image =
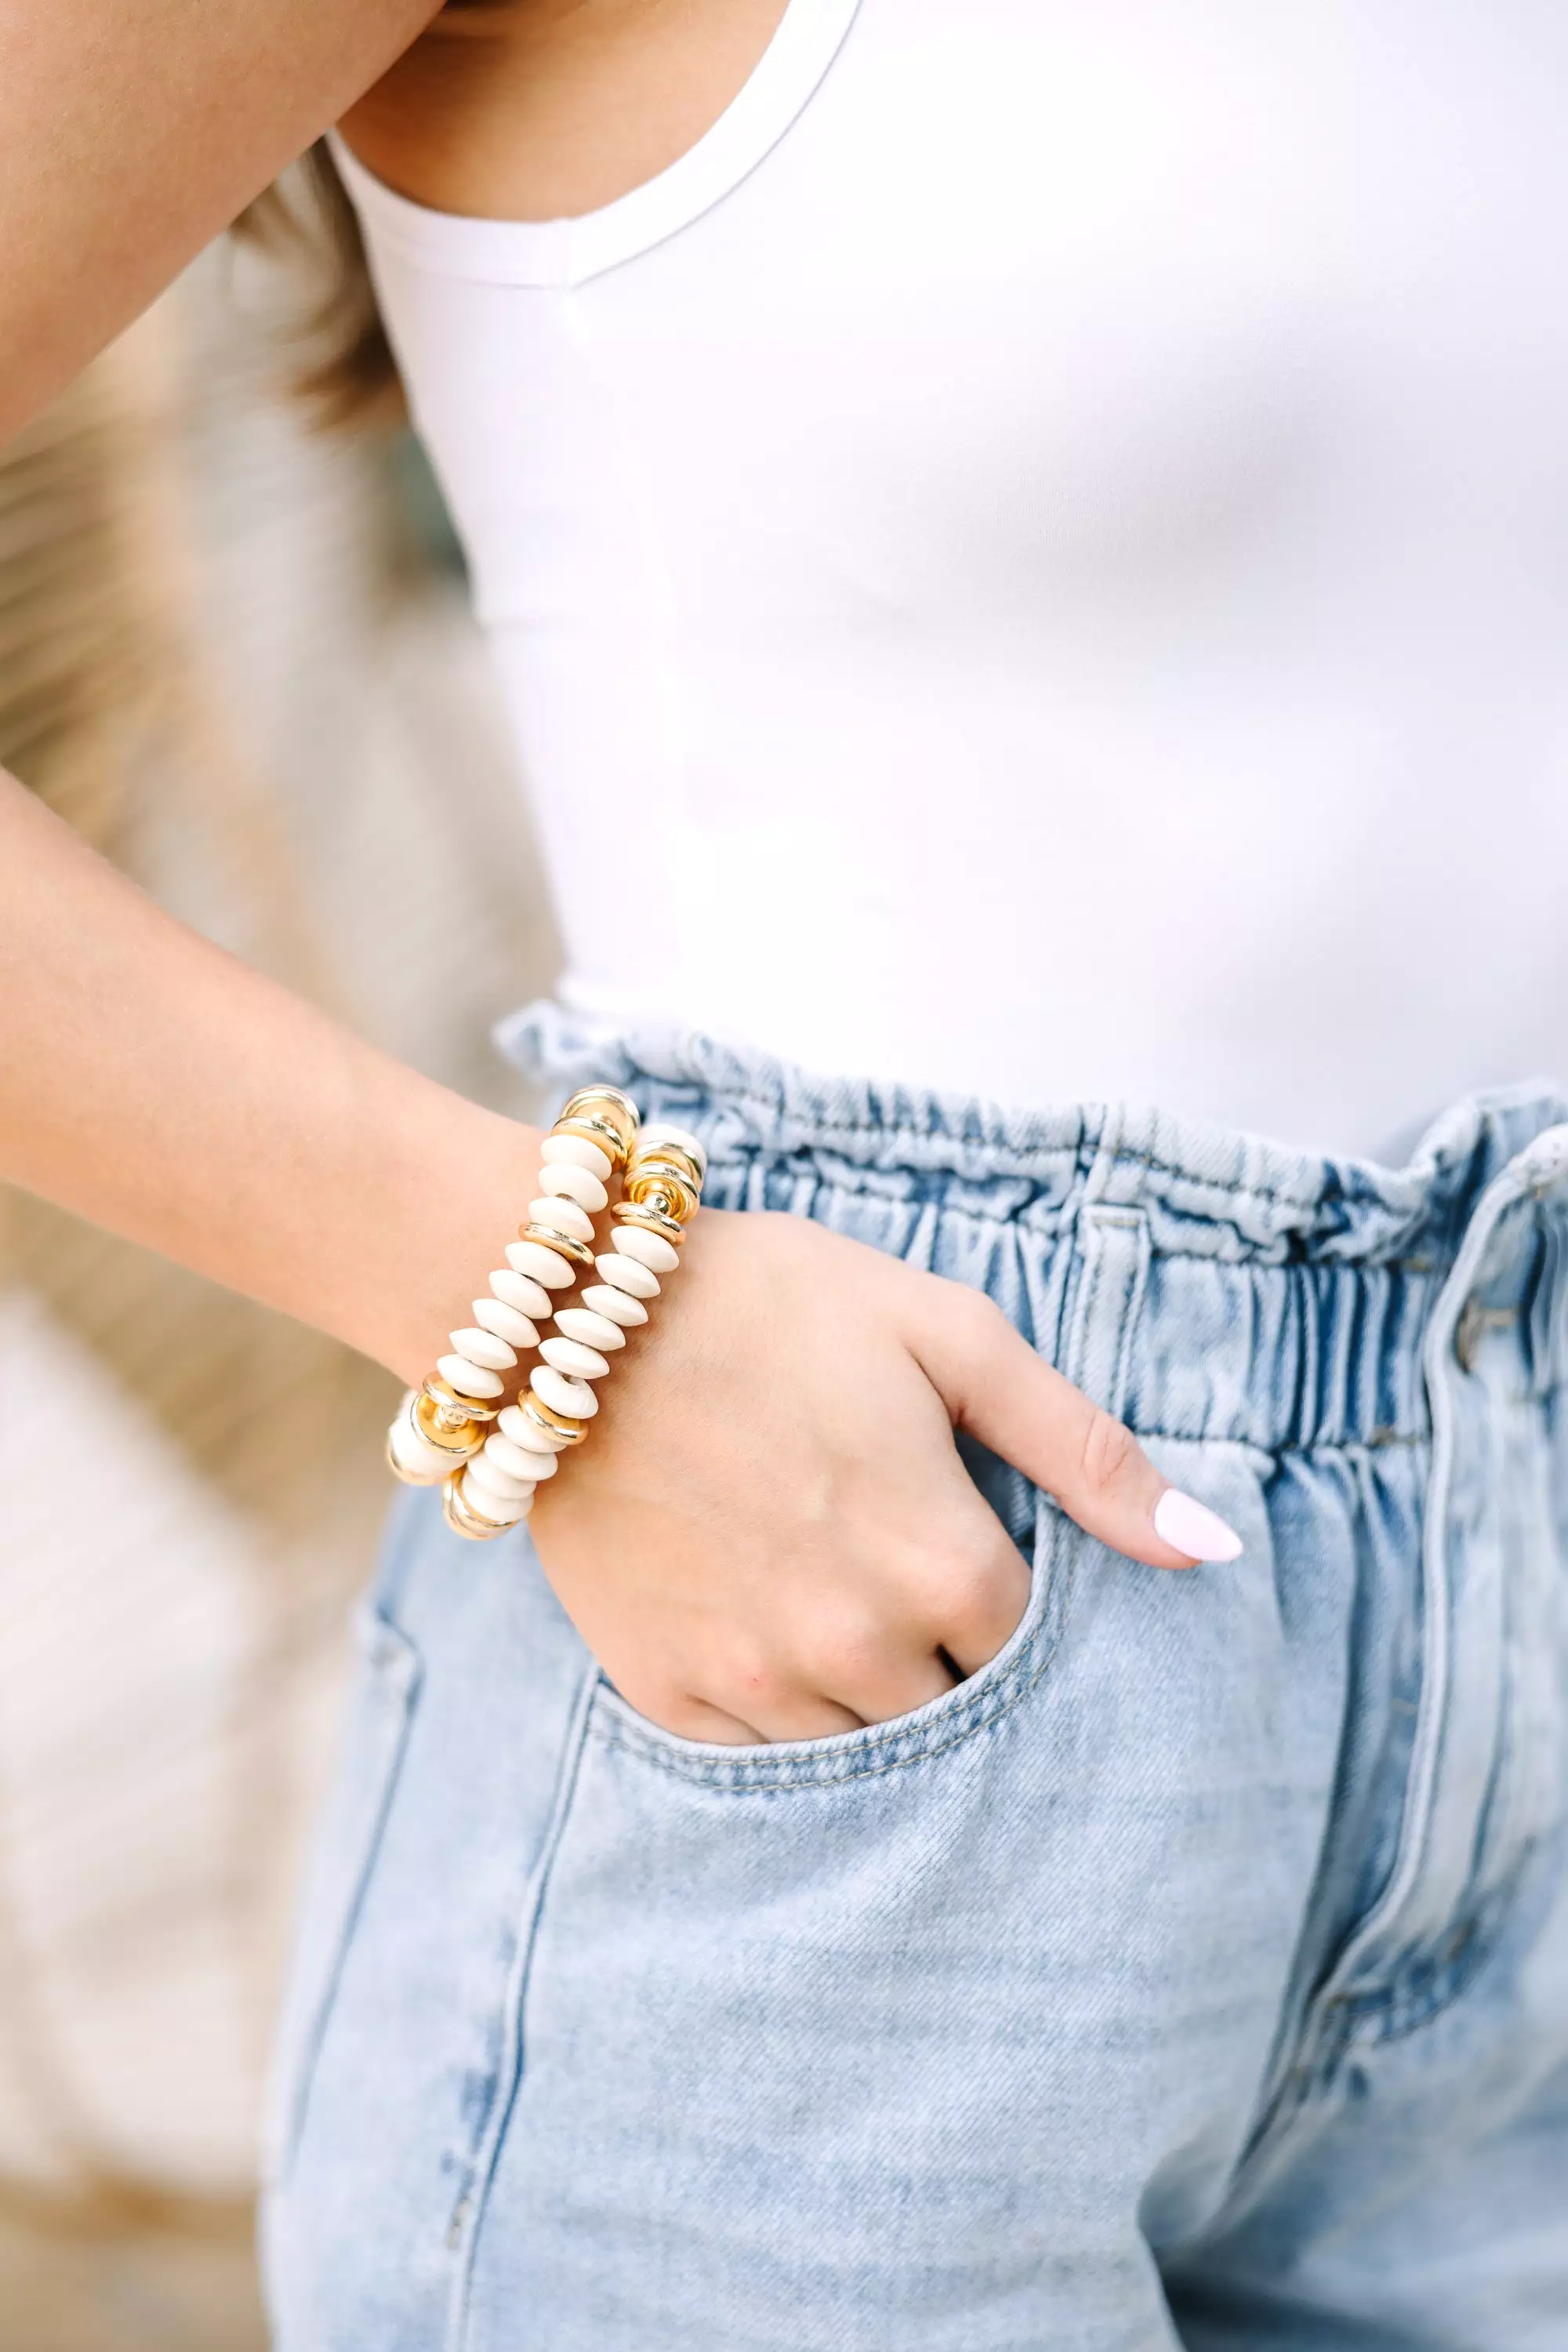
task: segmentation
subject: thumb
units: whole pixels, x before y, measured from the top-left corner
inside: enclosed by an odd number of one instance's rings
[[[1077,1523],[1105,1545],[1147,1565],[1173,1570],[1234,1560],[1243,1549],[1240,1538],[1223,1519],[1163,1478],[1123,1424],[1093,1402],[1038,1356],[985,1297],[936,1276],[932,1310],[911,1341],[912,1349],[954,1422],[1053,1496]]]

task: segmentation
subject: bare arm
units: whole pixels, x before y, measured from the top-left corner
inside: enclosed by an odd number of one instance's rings
[[[536,1133],[470,1103],[397,1064],[164,914],[0,771],[0,1174],[341,1338],[416,1382],[427,1370],[524,1213],[538,1162]]]
[[[1169,1490],[1130,1437],[1037,1359],[996,1312],[958,1287],[795,1219],[704,1213],[689,1253],[693,1262],[569,1476],[542,1488],[534,1525],[555,1590],[623,1692],[659,1720],[700,1738],[776,1738],[847,1728],[920,1705],[994,1654],[1023,1610],[1026,1577],[1017,1553],[963,1470],[949,1433],[959,1423],[1010,1459],[1107,1543],[1158,1567],[1186,1564],[1160,1527],[1228,1557],[1235,1539],[1197,1519],[1155,1522]],[[538,1138],[402,1068],[164,916],[0,774],[0,1173],[335,1334],[416,1381],[483,1286],[536,1169]],[[0,37],[0,438],[25,421],[283,165],[374,80],[435,13],[432,0],[6,0]]]
[[[132,319],[235,215],[377,79],[436,14],[435,0],[5,0],[0,28],[0,438],[8,438]]]
[[[1037,1358],[989,1306],[957,1286],[794,1218],[702,1212],[687,1253],[693,1261],[612,1391],[594,1443],[542,1496],[533,1524],[544,1563],[565,1606],[623,1692],[653,1717],[699,1738],[777,1738],[853,1727],[922,1703],[994,1653],[1021,1612],[1026,1580],[1016,1553],[963,1473],[945,1432],[959,1422],[1021,1467],[1106,1541],[1157,1566],[1185,1564],[1152,1520],[1165,1485],[1130,1437]],[[532,1191],[540,1139],[405,1069],[167,917],[0,773],[0,1173],[344,1339],[416,1383],[467,1315]]]

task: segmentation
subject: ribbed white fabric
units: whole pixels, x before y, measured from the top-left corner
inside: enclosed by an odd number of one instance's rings
[[[568,998],[611,1019],[669,1014],[808,1064],[1032,1103],[1121,1097],[1320,1147],[1372,1151],[1468,1087],[1568,1068],[1568,15],[1546,0],[1185,0],[793,1],[763,63],[705,140],[647,186],[585,218],[541,225],[456,219],[405,202],[343,157],[416,410],[458,521],[512,709],[569,952]]]

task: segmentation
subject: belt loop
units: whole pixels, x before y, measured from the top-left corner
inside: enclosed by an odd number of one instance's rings
[[[1092,1400],[1119,1419],[1123,1413],[1129,1384],[1131,1341],[1146,1289],[1151,1250],[1148,1218],[1135,1208],[1094,1203],[1081,1210],[1078,1223],[1077,1247],[1080,1268],[1066,1364],[1067,1376]]]

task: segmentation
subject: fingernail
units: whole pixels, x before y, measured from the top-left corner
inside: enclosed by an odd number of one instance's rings
[[[1159,1537],[1174,1549],[1205,1564],[1229,1562],[1239,1557],[1243,1549],[1241,1538],[1224,1520],[1194,1498],[1173,1486],[1163,1492],[1153,1512],[1153,1525]]]

